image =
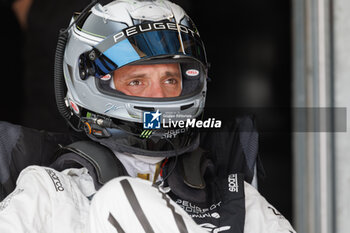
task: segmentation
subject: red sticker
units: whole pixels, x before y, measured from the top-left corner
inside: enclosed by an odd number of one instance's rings
[[[110,80],[111,79],[111,75],[109,74],[107,74],[101,78],[101,80],[106,81]]]
[[[80,112],[79,108],[74,102],[70,100],[70,105],[73,110],[76,114],[79,114]]]
[[[195,76],[199,75],[199,71],[195,69],[190,69],[186,71],[186,75],[191,76]]]

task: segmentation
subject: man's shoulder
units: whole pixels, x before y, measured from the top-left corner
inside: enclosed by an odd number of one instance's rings
[[[60,172],[54,169],[47,167],[43,166],[39,166],[33,165],[26,168],[21,172],[17,181],[17,186],[21,186],[30,184],[32,186],[36,186],[40,190],[46,190],[49,192],[62,192],[66,190],[70,186],[69,175],[63,172]]]
[[[293,228],[287,219],[272,205],[260,194],[258,190],[248,183],[244,181],[245,197],[246,216],[245,225],[245,232],[295,232]]]

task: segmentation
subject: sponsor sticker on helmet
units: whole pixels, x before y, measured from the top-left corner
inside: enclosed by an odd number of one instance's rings
[[[101,80],[106,81],[110,80],[112,76],[110,75],[112,74],[108,74],[104,75],[102,78],[101,76]]]
[[[199,75],[199,71],[195,69],[190,69],[186,71],[186,75],[188,76],[192,76],[190,77],[195,76]]]
[[[79,114],[80,112],[79,107],[71,100],[69,100],[70,105],[73,110],[76,114]]]

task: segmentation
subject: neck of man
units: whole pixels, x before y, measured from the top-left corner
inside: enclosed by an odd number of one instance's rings
[[[122,153],[115,151],[113,151],[116,156],[121,162],[124,166],[126,170],[131,177],[137,177],[148,180],[152,182],[155,182],[161,180],[161,178],[159,175],[160,164],[163,159],[164,161],[164,158],[160,157],[153,157],[138,155],[127,153]]]

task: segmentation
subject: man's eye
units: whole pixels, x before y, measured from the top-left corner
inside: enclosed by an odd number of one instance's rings
[[[164,82],[167,84],[176,84],[179,82],[175,79],[168,79]]]
[[[128,83],[130,84],[127,85],[132,86],[136,86],[141,85],[141,82],[138,80],[134,80]]]

